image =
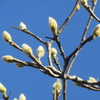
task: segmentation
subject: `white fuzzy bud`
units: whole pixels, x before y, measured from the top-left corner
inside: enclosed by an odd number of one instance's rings
[[[6,55],[2,57],[2,60],[8,63],[13,63],[14,62],[14,58],[13,57],[9,55]]]
[[[53,87],[54,93],[57,92],[55,93],[59,94],[62,88],[62,84],[60,79],[56,79],[58,80],[54,83],[52,87]]]
[[[22,49],[24,53],[28,56],[32,55],[33,54],[32,49],[29,45],[25,44],[22,44]]]
[[[88,5],[88,0],[80,0],[80,4],[84,7],[86,5]]]
[[[26,100],[26,99],[25,95],[21,93],[19,97],[19,100]]]
[[[15,100],[19,100],[16,98],[12,99]]]
[[[19,27],[22,29],[27,29],[26,25],[22,22],[20,22]]]
[[[3,34],[2,34],[4,41],[10,43],[8,42],[12,41],[12,37],[11,36],[7,31],[3,31]]]
[[[89,77],[89,81],[96,82],[98,82],[98,80],[92,77]]]
[[[42,47],[44,46],[39,46],[37,49],[37,56],[39,59],[44,56],[45,52],[44,48]]]
[[[57,35],[58,25],[55,19],[51,17],[48,18],[49,24],[49,26],[52,32],[53,32],[56,37]]]
[[[100,37],[100,24],[99,24],[97,25],[96,25],[95,29],[94,29],[92,34],[94,38],[99,37]]]
[[[57,53],[57,50],[56,49],[52,47],[51,50],[51,55],[52,57],[56,57]]]
[[[4,88],[4,86],[1,82],[0,85],[0,93],[4,94],[5,96],[7,91],[6,88],[5,86]]]

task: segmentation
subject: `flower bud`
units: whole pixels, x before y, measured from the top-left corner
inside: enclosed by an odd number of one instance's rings
[[[16,63],[16,67],[18,68],[22,68],[26,66],[20,63]]]
[[[29,45],[25,44],[22,44],[22,49],[24,53],[28,56],[32,55],[33,54],[32,49]]]
[[[95,29],[94,29],[92,34],[94,38],[99,37],[100,35],[100,24],[99,24],[97,25],[96,25]]]
[[[62,88],[62,84],[60,80],[61,79],[57,79],[57,81],[53,84],[53,88],[54,92],[57,92],[55,93],[59,94]]]
[[[12,99],[15,100],[19,100],[16,98]]]
[[[7,89],[6,91],[6,87],[4,87],[4,86],[1,82],[0,84],[0,93],[1,93],[6,95]]]
[[[55,48],[51,48],[51,55],[52,57],[56,57],[57,54],[57,50]]]
[[[55,36],[59,35],[57,33],[58,25],[55,19],[51,17],[48,18],[49,22],[49,26],[51,30],[54,34]]]
[[[26,99],[25,95],[21,93],[19,97],[19,100],[26,100]]]
[[[12,37],[11,36],[7,31],[3,31],[3,34],[2,34],[4,41],[10,43],[8,42],[12,41]]]
[[[80,10],[80,5],[78,4],[76,8],[76,11]]]
[[[13,57],[9,55],[6,55],[2,57],[2,60],[8,63],[13,63],[14,62],[14,58]]]
[[[80,4],[84,7],[86,5],[88,5],[88,0],[80,0]]]
[[[98,82],[98,80],[92,77],[89,77],[89,81],[96,82]]]
[[[45,52],[44,48],[42,47],[44,46],[39,46],[37,49],[37,56],[39,59],[44,56]]]
[[[27,29],[26,25],[22,22],[20,22],[19,27],[22,29]]]

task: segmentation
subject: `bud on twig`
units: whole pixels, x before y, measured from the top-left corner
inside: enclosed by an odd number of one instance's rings
[[[19,100],[15,98],[14,98],[13,100]]]
[[[10,43],[8,42],[12,41],[12,37],[11,36],[7,31],[3,31],[3,34],[2,34],[4,41]]]
[[[2,57],[2,60],[8,63],[13,63],[14,62],[14,58],[13,57],[9,55],[6,55]]]
[[[97,25],[96,25],[95,29],[94,29],[92,34],[94,38],[99,37],[100,35],[100,24],[99,24]]]
[[[80,4],[84,7],[86,5],[88,5],[88,0],[80,0]]]
[[[1,82],[0,85],[0,93],[3,93],[1,94],[6,95],[7,89],[6,91],[6,87],[4,87],[4,86]]]
[[[56,57],[57,54],[57,50],[55,48],[51,48],[51,55],[52,57]]]
[[[37,56],[39,59],[44,56],[45,52],[44,48],[42,47],[44,46],[39,46],[37,49]]]
[[[20,22],[19,27],[22,29],[27,29],[26,25],[22,22]]]
[[[21,93],[19,97],[19,100],[26,100],[26,99],[25,95]]]
[[[54,34],[55,36],[59,35],[57,33],[58,25],[55,19],[51,17],[48,18],[49,22],[49,26],[51,30]]]
[[[57,79],[57,80],[53,85],[53,91],[54,89],[53,93],[55,93],[59,94],[62,88],[62,84],[60,80],[61,79]]]
[[[98,82],[98,80],[92,77],[89,77],[89,81],[96,82]]]
[[[28,56],[33,55],[32,49],[29,45],[25,44],[22,44],[22,51]]]

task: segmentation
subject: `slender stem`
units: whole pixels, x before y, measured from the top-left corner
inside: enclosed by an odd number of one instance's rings
[[[58,34],[60,34],[68,22],[74,14],[76,12],[76,8],[80,0],[77,0],[75,5],[72,11],[68,17],[64,22],[58,31]]]
[[[66,79],[63,79],[63,100],[67,100],[66,94],[67,92],[67,88],[66,90],[67,86],[66,81],[67,83]]]

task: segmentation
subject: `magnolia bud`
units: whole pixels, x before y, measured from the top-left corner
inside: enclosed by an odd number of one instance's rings
[[[1,82],[0,84],[0,93],[4,94],[5,96],[7,91],[6,88],[6,86],[5,88]]]
[[[7,31],[3,31],[3,34],[2,34],[4,41],[10,43],[8,42],[12,41],[12,37],[11,36]]]
[[[19,27],[22,29],[27,29],[26,25],[22,22],[20,22]]]
[[[26,99],[25,95],[21,93],[19,97],[19,100],[26,100]]]
[[[52,57],[56,57],[57,54],[57,50],[55,48],[51,48],[51,55]]]
[[[94,29],[92,34],[94,38],[99,37],[100,35],[100,24],[99,24],[97,25],[96,25],[95,29]]]
[[[26,66],[20,63],[16,63],[16,67],[21,68],[22,68]]]
[[[8,63],[13,63],[14,62],[14,58],[13,57],[9,55],[6,55],[2,57],[2,60]]]
[[[88,0],[80,0],[80,4],[84,7],[86,5],[88,5]]]
[[[80,5],[78,4],[76,8],[76,11],[80,10]]]
[[[12,99],[15,100],[19,100],[16,98]]]
[[[22,44],[22,49],[24,53],[28,56],[32,55],[33,54],[32,49],[29,45],[25,44]]]
[[[57,79],[57,81],[53,84],[53,88],[54,92],[57,92],[55,93],[59,94],[62,88],[62,84],[60,80],[61,79]]]
[[[37,49],[37,56],[39,59],[44,56],[45,52],[44,48],[42,47],[44,46],[39,46]]]
[[[89,81],[96,82],[98,82],[98,80],[92,77],[89,77]]]
[[[59,35],[57,33],[58,25],[55,19],[51,17],[48,18],[49,22],[49,26],[51,30],[54,34],[55,36]]]

